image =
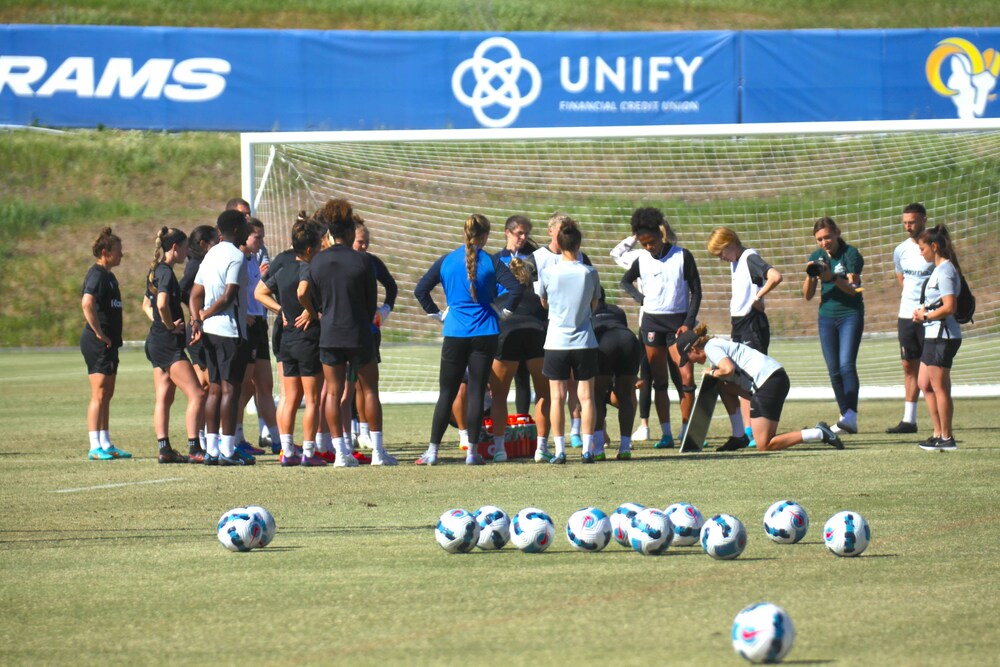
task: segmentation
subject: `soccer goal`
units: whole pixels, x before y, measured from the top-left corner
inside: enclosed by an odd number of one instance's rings
[[[384,260],[401,288],[396,308],[383,330],[382,387],[406,400],[435,395],[441,325],[425,316],[412,296],[414,284],[438,256],[462,244],[462,223],[471,212],[484,213],[494,223],[488,251],[502,248],[504,219],[518,213],[534,221],[536,241],[546,243],[545,224],[552,211],[564,211],[582,223],[585,250],[598,270],[609,297],[634,315],[637,309],[617,287],[623,272],[609,259],[609,250],[629,233],[630,212],[642,205],[662,208],[682,244],[695,254],[705,292],[700,317],[715,333],[728,334],[729,267],[706,253],[707,236],[716,226],[728,225],[783,273],[786,281],[766,300],[773,334],[771,353],[788,368],[795,397],[832,397],[816,333],[818,299],[807,303],[801,294],[806,258],[815,246],[811,233],[813,221],[825,215],[836,219],[846,240],[865,255],[865,334],[858,363],[865,397],[903,395],[895,332],[899,298],[892,262],[892,249],[905,238],[900,216],[904,205],[919,201],[927,207],[929,224],[946,223],[956,242],[962,268],[979,302],[975,322],[962,328],[965,338],[953,372],[957,395],[1000,395],[1000,323],[997,316],[1000,282],[991,254],[1000,250],[1000,118],[974,121],[914,121],[659,127],[560,128],[497,130],[248,133],[242,135],[243,194],[266,225],[272,255],[284,246],[298,210],[312,211],[334,196],[349,199],[372,230],[371,251]]]

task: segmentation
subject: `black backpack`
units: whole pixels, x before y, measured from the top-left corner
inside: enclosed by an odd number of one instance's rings
[[[956,310],[954,317],[959,324],[967,324],[974,321],[973,317],[976,309],[976,300],[964,276],[960,272],[960,289],[957,299]],[[926,288],[929,278],[924,281],[922,286],[920,302],[924,304]],[[932,310],[941,306],[943,302],[939,301],[926,307],[927,310]]]

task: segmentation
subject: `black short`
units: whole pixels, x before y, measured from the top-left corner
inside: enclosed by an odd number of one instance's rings
[[[544,357],[544,343],[546,335],[545,331],[533,329],[517,329],[506,333],[501,332],[498,339],[498,347],[496,355],[496,359],[504,361],[526,361]]]
[[[630,330],[623,328],[615,328],[604,332],[599,336],[598,359],[598,374],[604,376],[611,376],[620,377],[637,375],[642,357],[645,356],[645,351],[635,335]]]
[[[764,312],[752,308],[746,316],[731,318],[731,341],[745,344],[745,345],[764,354],[768,352],[770,340],[769,320]]]
[[[179,361],[188,360],[185,350],[183,334],[171,334],[164,332],[155,332],[151,331],[147,337],[144,347],[146,357],[155,368],[168,372],[171,366]]]
[[[925,341],[922,354],[920,358],[921,363],[927,366],[932,366],[950,369],[952,367],[953,361],[962,343],[962,339],[933,338]]]
[[[784,369],[779,369],[770,375],[764,383],[751,397],[750,415],[751,419],[762,417],[777,422],[780,418],[785,400],[790,390],[790,382],[787,374]]]
[[[276,355],[282,363],[282,372],[284,377],[293,377],[314,376],[322,374],[318,336],[312,336],[286,332],[282,334],[280,354]]]
[[[382,363],[380,351],[382,337],[381,333],[381,329],[378,327],[373,327],[373,338],[374,352],[375,362],[378,364]]]
[[[248,328],[247,332],[251,347],[251,362],[270,360],[270,355],[268,330],[267,321],[265,316],[258,316]]]
[[[87,329],[80,337],[80,348],[86,363],[89,374],[116,375],[119,362],[119,348],[113,346],[109,348]]]
[[[644,345],[651,347],[668,347],[675,341],[678,329],[683,326],[686,318],[686,313],[666,314],[659,314],[643,313],[640,331],[640,336]]]
[[[271,342],[271,346],[275,353],[276,359],[280,362],[281,360],[278,352],[281,350],[281,345],[284,327],[282,321],[282,319],[279,315],[275,320],[272,331]]]
[[[598,353],[597,348],[585,348],[587,349],[545,350],[543,366],[543,374],[551,380],[567,380],[574,379],[580,381],[585,381],[595,377],[598,369],[597,359]]]
[[[209,381],[214,384],[219,384],[224,381],[237,386],[242,384],[247,367],[250,362],[251,347],[249,341],[237,338],[233,338],[211,334],[205,334],[205,349]]]
[[[916,360],[921,358],[923,353],[925,336],[923,323],[915,322],[910,319],[898,318],[897,323],[898,340],[900,345],[900,358],[903,360]]]
[[[333,366],[350,363],[352,367],[356,369],[371,363],[375,359],[373,344],[369,343],[360,347],[347,348],[339,347],[320,347],[320,360],[323,365]]]

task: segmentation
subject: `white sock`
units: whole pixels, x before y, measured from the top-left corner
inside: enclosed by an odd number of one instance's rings
[[[556,456],[565,455],[565,436],[554,436],[555,452]]]
[[[582,453],[594,453],[594,434],[581,434],[582,444]]]
[[[360,422],[356,419],[352,418],[351,423],[351,433],[357,435],[361,433],[360,426]]]
[[[294,454],[293,434],[281,434],[279,435],[282,453],[285,457],[292,457]]]
[[[547,451],[548,447],[548,436],[537,436],[536,441],[537,439],[537,449],[541,451]]]
[[[316,437],[317,445],[321,451],[327,452],[332,451],[336,454],[336,450],[333,447],[333,438],[329,432],[318,432]]]
[[[801,431],[802,442],[817,442],[823,440],[823,433],[821,429],[817,428],[809,428]]]
[[[109,432],[107,429],[98,431],[98,436],[101,447],[106,450],[110,450],[113,445],[110,440]]]
[[[219,439],[219,435],[214,433],[207,433],[205,437],[206,443],[205,445],[206,451],[210,456],[217,457],[220,455]]]
[[[661,423],[661,431],[663,436],[672,436],[671,424],[669,422],[665,423]]]
[[[732,437],[741,438],[744,434],[744,424],[741,411],[737,410],[734,414],[728,415],[731,422],[732,432]]]
[[[460,443],[461,447],[469,447],[469,442],[468,431],[465,429],[459,429]]]
[[[631,445],[631,436],[622,435],[620,439],[619,451],[630,451]]]
[[[494,453],[505,451],[505,436],[493,436],[493,441]]]
[[[198,432],[198,437],[201,448],[207,452],[208,451],[206,437],[205,429],[200,429]]]
[[[346,431],[342,433],[342,437],[349,452],[354,452],[354,445],[353,440],[350,434]]]
[[[258,420],[258,431],[261,437],[263,437],[266,431],[269,431],[269,427],[266,424],[263,418],[258,415],[257,422]]]
[[[233,457],[235,452],[236,436],[234,435],[230,435],[222,434],[220,439],[219,448],[222,455],[228,458]]]
[[[99,435],[99,431],[88,431],[88,436],[90,444],[90,449],[95,450],[101,448],[101,444]]]
[[[365,436],[369,437],[371,436],[370,425],[366,422],[359,422],[359,437]]]
[[[385,454],[383,442],[383,431],[369,431],[373,451],[377,453],[381,456]]]
[[[316,441],[303,441],[303,448],[304,456],[310,458],[314,456],[316,452]]]
[[[904,414],[903,421],[908,423],[915,424],[916,422],[917,402],[913,401],[913,402],[908,401],[904,403]]]
[[[571,424],[571,435],[580,435],[581,431],[581,424],[582,418],[573,418]]]
[[[425,457],[437,459],[439,445],[438,444],[430,443],[425,453]]]
[[[332,438],[331,446],[336,456],[344,458],[351,456],[351,451],[345,444],[343,436]]]

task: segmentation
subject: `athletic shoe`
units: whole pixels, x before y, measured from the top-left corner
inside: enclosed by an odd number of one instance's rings
[[[377,466],[395,466],[399,464],[395,457],[384,451],[381,454],[376,450],[370,458],[370,465]]]
[[[716,449],[716,451],[721,451],[725,452],[736,451],[743,448],[747,448],[749,445],[749,440],[745,435],[740,437],[732,436],[721,446]]]
[[[926,451],[938,451],[940,447],[941,438],[937,436],[932,436],[917,444],[920,448]]]
[[[856,421],[854,424],[843,419],[841,419],[836,423],[835,428],[844,433],[851,434],[857,434],[858,430]]]
[[[248,462],[248,460],[240,456],[238,452],[231,457],[229,457],[220,454],[218,458],[218,465],[223,467],[238,466],[246,466],[253,465],[253,463]]]
[[[199,447],[196,449],[189,451],[188,459],[189,463],[203,464],[207,455],[205,451]]]
[[[594,455],[588,452],[586,452],[581,455],[581,463],[586,464],[592,464],[595,462]]]
[[[357,436],[356,443],[356,447],[361,448],[368,449],[372,449],[372,442],[370,436],[366,434],[361,434]]]
[[[88,455],[88,460],[114,460],[115,458],[110,452],[103,449],[101,447],[89,450]]]
[[[204,465],[213,466],[219,466],[219,456],[213,456],[206,453],[204,459]]]
[[[328,463],[334,463],[336,459],[336,455],[333,451],[319,452],[314,453],[316,458],[319,458]]]
[[[299,466],[301,463],[301,457],[296,455],[289,456],[287,457],[282,453],[279,460],[282,467],[286,467]]]
[[[638,441],[645,441],[649,439],[649,430],[648,426],[644,426],[640,425],[632,434],[631,439],[633,442]]]
[[[473,466],[485,465],[486,463],[482,456],[477,453],[472,453],[467,456],[465,461],[466,465],[475,465]]]
[[[159,464],[188,463],[189,461],[189,457],[181,454],[171,448],[164,448],[159,451],[158,458]]]
[[[565,454],[559,454],[552,457],[549,461],[550,464],[559,465],[566,465],[566,458]]]
[[[433,466],[437,464],[437,456],[425,452],[425,453],[418,458],[415,462],[416,465],[429,466]]]
[[[277,454],[281,453],[280,442],[276,443],[272,441],[270,435],[260,435],[258,442],[258,447],[265,451],[261,453],[264,453],[269,450],[271,454]]]
[[[296,444],[293,444],[293,452],[296,456],[301,457],[304,455],[304,451],[302,447]]]
[[[631,450],[619,450],[616,456],[616,460],[622,460],[624,461],[631,460]]]
[[[243,461],[244,461],[244,465],[255,465],[256,461],[255,457],[245,452],[235,448],[234,453],[234,458],[238,458]]]
[[[328,463],[320,457],[313,455],[315,456],[305,456],[300,459],[300,466],[305,467],[325,467]]]
[[[574,448],[581,448],[583,445],[582,437],[578,434],[571,434],[570,444]]]
[[[672,435],[663,435],[659,441],[652,446],[656,449],[674,448],[675,444]]]
[[[550,462],[553,458],[553,454],[547,449],[537,448],[535,452],[534,457],[535,462],[539,463],[546,462]]]
[[[946,451],[952,451],[957,450],[957,446],[955,441],[953,437],[943,438],[938,440],[938,445],[941,450]]]
[[[888,434],[912,434],[918,432],[917,424],[904,421],[900,421],[896,426],[890,427],[884,431]]]
[[[243,454],[256,457],[266,453],[264,449],[253,447],[248,441],[243,441],[235,447],[236,451],[243,453]]]
[[[348,468],[359,467],[359,462],[351,455],[344,456],[337,453],[333,467],[341,468]]]
[[[358,451],[352,451],[351,456],[361,465],[369,465],[373,462],[373,457],[369,455],[364,454]]]
[[[132,458],[132,454],[119,449],[113,445],[107,450],[115,458],[127,459]]]
[[[597,461],[603,461],[607,460],[606,453],[603,451],[594,454],[594,460]]]
[[[823,421],[817,423],[816,427],[822,431],[823,437],[823,442],[830,445],[839,450],[844,449],[844,446],[837,434]]]
[[[508,461],[508,456],[506,452],[505,448],[501,448],[495,452],[491,460],[495,463],[504,462]]]

